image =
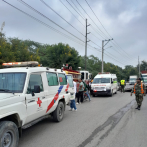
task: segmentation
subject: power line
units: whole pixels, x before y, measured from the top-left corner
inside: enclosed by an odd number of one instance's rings
[[[85,27],[83,23],[77,19],[77,18],[73,13],[73,11],[72,13],[71,11],[61,0],[60,1],[68,11],[70,11],[72,14],[81,24]],[[93,36],[100,40],[102,39],[100,39],[95,35],[92,33],[91,33]],[[91,28],[95,31],[93,28],[93,27]],[[75,8],[74,10],[76,11]],[[96,29],[96,31],[97,31],[97,30]],[[99,32],[98,31],[98,33],[99,33]]]
[[[74,7],[66,0],[71,7],[84,19],[85,21],[85,19]]]
[[[69,36],[58,30],[52,27],[40,20],[25,12],[21,10],[13,5],[9,3],[4,0],[1,0],[4,2],[16,9],[26,15],[38,22],[49,28],[54,31],[69,39],[75,42],[81,44],[79,45],[84,45],[80,43]],[[79,40],[84,43],[86,43],[80,39]],[[73,36],[73,35],[72,34],[72,36]],[[78,39],[78,38],[77,37],[77,39]]]
[[[118,51],[116,46],[112,41],[112,45],[114,45],[114,48],[113,48],[117,53],[121,55],[122,58],[122,55],[122,54],[119,49]],[[124,55],[126,56],[123,56],[123,58],[126,58],[127,60],[131,60],[128,56]]]
[[[91,27],[94,31],[98,33],[98,35],[100,35],[103,39],[107,39],[104,37],[103,37],[101,33],[97,31],[99,30],[95,29],[91,24]]]
[[[58,13],[53,9],[46,3],[42,0],[40,0],[40,1],[54,12],[67,23],[72,27],[78,32],[82,35],[85,36],[84,34],[83,34],[70,23],[65,19]]]
[[[113,55],[109,52],[107,51],[109,50],[106,50],[109,54],[110,55],[114,57],[116,60],[117,57]],[[123,60],[121,61],[126,63],[128,61]],[[120,59],[119,58],[119,60],[120,60]]]
[[[66,6],[61,0],[59,1],[63,4],[61,5],[65,5],[63,6],[67,8],[65,9],[69,9],[67,10],[70,11],[72,14],[81,24],[82,25],[85,27],[85,26],[82,22],[78,20],[76,16],[72,13],[68,7],[66,7]]]
[[[76,0],[79,5],[88,16],[97,27],[100,31],[101,32],[105,35],[105,33],[100,29],[99,28],[97,25],[89,15],[81,5],[78,1],[79,0]]]
[[[59,27],[66,32],[73,36],[79,40],[83,42],[83,40],[82,40],[73,34],[62,27],[56,23],[46,16],[32,7],[23,1],[21,0],[22,1],[18,0],[20,2],[24,5],[26,6],[35,12],[47,19]]]
[[[123,65],[126,65],[124,64],[118,60],[105,53],[104,52],[105,55],[114,60],[118,62]],[[101,52],[103,51],[98,50],[90,45],[89,44],[90,47],[95,49],[96,51]]]
[[[83,14],[81,12],[72,0],[71,1],[75,7],[81,14],[82,16]]]
[[[103,24],[102,23],[93,10],[87,1],[88,0],[85,0],[87,4],[95,16],[102,26],[108,35],[112,38],[111,36],[105,28]],[[128,53],[123,50],[118,44],[114,39],[115,44],[117,44],[119,48],[120,47],[122,52],[123,51],[124,51],[124,53],[128,56],[129,56],[129,59],[130,57],[128,54]]]
[[[85,0],[88,5],[95,16],[100,23],[103,27],[104,29],[111,38],[112,38],[105,28],[101,22],[98,18],[97,16],[87,1],[88,0]]]
[[[100,39],[95,35],[91,32],[91,34],[99,40],[101,41],[101,39]]]
[[[92,43],[101,48],[101,46],[97,45],[95,42],[91,41]]]
[[[41,13],[26,3],[22,0],[19,0],[20,2],[32,10],[44,17],[50,20],[49,18],[45,16]],[[79,39],[79,38],[72,34],[73,36]],[[97,44],[92,41],[92,42],[98,46]],[[53,22],[52,19],[51,21]],[[69,33],[71,34],[70,31]],[[85,37],[84,34],[83,36]],[[55,22],[54,24],[56,24]],[[64,18],[63,17],[63,19],[64,19]],[[59,25],[58,24],[58,26],[59,26]],[[65,30],[65,29],[64,28],[64,30]],[[67,32],[68,32],[68,31],[67,30]],[[80,38],[80,40],[81,40],[81,39]],[[82,42],[83,42],[83,41],[82,40]]]
[[[29,14],[21,10],[13,5],[9,3],[4,0],[1,1],[3,1],[14,8],[28,16],[40,23],[53,30],[60,34],[61,34],[71,40],[78,43],[83,46],[84,45],[74,40],[72,40],[74,39],[69,36],[61,32],[54,28],[43,22]],[[87,46],[89,46],[93,49],[96,49],[90,45]],[[83,43],[85,42],[83,41],[82,41]],[[117,61],[119,62],[118,59]],[[109,56],[108,54],[107,56]],[[114,60],[116,60],[115,58]],[[80,41],[81,41],[81,40],[80,39]],[[98,51],[98,50],[97,49],[97,51]],[[100,51],[99,50],[99,52],[100,52]],[[111,56],[111,58],[112,58],[112,57]]]

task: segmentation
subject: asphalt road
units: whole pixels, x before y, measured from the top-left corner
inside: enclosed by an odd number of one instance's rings
[[[134,100],[134,96],[130,97],[130,93],[121,93],[119,92],[112,97],[94,97],[91,102],[87,101],[82,104],[77,105],[78,111],[74,112],[68,111],[69,107],[67,107],[65,113],[63,121],[59,123],[55,123],[51,118],[43,121],[23,131],[23,135],[19,143],[19,147],[98,147],[146,147],[147,145],[147,140],[146,142],[147,134],[146,126],[147,122],[147,103],[146,96],[144,99],[142,109],[139,111],[133,108],[137,105]]]

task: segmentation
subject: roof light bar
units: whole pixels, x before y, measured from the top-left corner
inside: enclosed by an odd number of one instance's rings
[[[36,61],[30,61],[26,62],[13,62],[7,63],[3,63],[2,66],[7,67],[34,67],[39,65],[40,64]]]

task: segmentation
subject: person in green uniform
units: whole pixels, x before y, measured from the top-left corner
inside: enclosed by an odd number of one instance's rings
[[[138,77],[137,82],[134,86],[134,87],[131,92],[131,97],[133,92],[134,93],[136,97],[137,107],[136,109],[140,110],[142,104],[143,98],[143,96],[146,96],[146,92],[145,85],[144,85],[142,81],[141,83],[141,78],[139,78]]]
[[[126,86],[125,80],[121,80],[120,83],[121,88],[121,92],[123,92],[124,94],[125,90],[125,84]]]

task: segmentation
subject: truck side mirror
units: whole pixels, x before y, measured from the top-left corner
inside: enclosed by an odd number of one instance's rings
[[[34,93],[40,93],[40,86],[38,85],[34,85]]]
[[[113,81],[111,81],[111,84],[113,84]]]

